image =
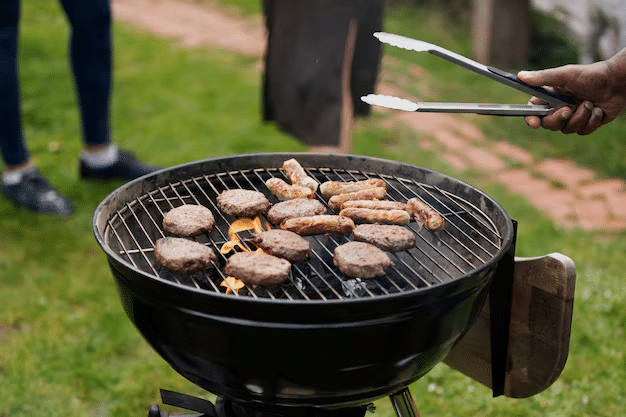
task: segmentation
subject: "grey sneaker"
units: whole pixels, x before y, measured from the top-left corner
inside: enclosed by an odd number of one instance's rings
[[[85,179],[106,180],[131,180],[152,173],[160,168],[142,163],[130,152],[120,149],[118,155],[118,159],[113,165],[98,169],[90,168],[81,159],[79,169],[81,178]]]
[[[8,185],[2,184],[2,194],[8,199],[12,201],[16,204],[30,209],[40,213],[46,213],[67,215],[73,212],[73,207],[70,201],[56,190],[40,173],[37,169],[33,168],[24,173],[20,182],[13,185]]]

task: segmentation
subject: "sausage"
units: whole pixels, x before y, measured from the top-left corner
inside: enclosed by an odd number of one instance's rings
[[[386,195],[386,188],[382,187],[375,187],[353,192],[334,195],[329,199],[329,205],[331,209],[335,211],[339,211],[344,203],[351,200],[366,200],[383,199]]]
[[[293,185],[297,185],[305,187],[310,189],[314,192],[318,190],[319,183],[308,175],[300,164],[297,160],[293,158],[283,162],[283,169],[289,179]]]
[[[345,208],[339,212],[339,216],[345,216],[351,218],[356,223],[373,223],[399,225],[408,225],[410,221],[410,216],[408,212],[404,210],[380,210],[364,208]]]
[[[282,229],[291,231],[302,235],[331,233],[334,234],[347,234],[351,233],[355,227],[354,221],[348,217],[335,215],[314,215],[316,216],[301,217],[289,219],[282,222],[280,226]]]
[[[342,181],[329,181],[322,183],[319,187],[322,196],[327,199],[335,195],[354,192],[366,189],[378,187],[384,187],[386,190],[386,184],[384,180],[377,178],[371,178],[366,180],[346,182]]]
[[[272,194],[276,196],[281,201],[299,198],[308,198],[310,199],[315,197],[314,191],[309,188],[298,185],[290,184],[279,178],[274,177],[267,180],[266,185]]]
[[[379,210],[407,210],[407,204],[402,202],[393,201],[387,200],[351,200],[343,203],[341,207],[342,209],[351,208],[365,208]]]
[[[412,198],[407,201],[407,207],[410,214],[414,215],[416,220],[424,224],[430,231],[438,231],[443,229],[445,224],[444,218],[431,207],[417,198]]]

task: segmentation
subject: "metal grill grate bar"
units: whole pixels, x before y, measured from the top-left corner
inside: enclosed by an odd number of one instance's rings
[[[394,265],[385,277],[370,280],[352,279],[341,274],[333,265],[332,257],[335,246],[349,241],[349,237],[338,235],[324,236],[318,235],[306,237],[312,245],[312,251],[308,260],[293,265],[289,283],[270,288],[246,287],[233,295],[260,298],[295,300],[322,300],[367,297],[411,291],[452,280],[467,273],[488,261],[499,249],[502,240],[492,221],[474,205],[447,191],[414,180],[381,174],[326,168],[306,168],[307,173],[319,181],[355,181],[371,178],[381,178],[387,183],[388,199],[402,201],[417,197],[438,211],[447,221],[443,231],[434,234],[414,223],[407,226],[415,233],[418,242],[415,248],[391,255]],[[126,204],[109,219],[106,234],[110,245],[136,268],[154,276],[172,281],[179,285],[190,285],[197,289],[222,293],[227,289],[220,285],[226,278],[222,270],[227,258],[218,249],[229,240],[228,228],[233,220],[222,213],[217,207],[215,200],[220,191],[235,188],[252,189],[263,193],[275,201],[265,186],[265,180],[275,177],[287,180],[286,173],[278,168],[237,170],[198,176],[159,187]],[[163,269],[156,262],[153,249],[156,240],[165,236],[161,223],[164,213],[182,204],[199,204],[210,208],[216,219],[217,226],[210,236],[198,236],[195,240],[213,248],[218,255],[211,269],[187,276],[179,276]],[[248,232],[239,232],[239,237],[248,250],[256,250],[247,242]],[[328,207],[327,203],[318,192],[317,198]]]

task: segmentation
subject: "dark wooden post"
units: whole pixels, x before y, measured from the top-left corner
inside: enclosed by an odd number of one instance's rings
[[[525,64],[530,41],[530,0],[473,0],[472,23],[472,35],[474,58],[484,64],[512,68],[522,68]]]

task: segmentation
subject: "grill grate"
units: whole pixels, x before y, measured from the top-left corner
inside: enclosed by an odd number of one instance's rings
[[[307,170],[308,174],[319,181],[355,181],[370,178],[381,178],[387,183],[387,199],[404,202],[413,197],[419,197],[446,218],[446,226],[442,232],[433,233],[413,222],[408,227],[416,234],[417,244],[415,248],[389,255],[394,264],[385,277],[364,280],[347,277],[334,268],[332,260],[334,248],[350,240],[349,236],[337,235],[314,235],[305,237],[311,244],[312,252],[308,260],[293,264],[288,283],[272,287],[247,287],[230,295],[279,300],[322,300],[370,297],[416,290],[456,279],[487,263],[501,247],[502,239],[493,222],[473,204],[445,190],[409,179],[394,176],[350,170],[319,168]],[[109,219],[104,234],[106,244],[125,261],[149,275],[203,291],[224,293],[227,287],[220,285],[227,278],[223,272],[227,256],[221,255],[219,248],[229,240],[228,229],[234,219],[221,213],[215,202],[217,195],[224,190],[235,188],[253,189],[262,192],[273,202],[278,201],[266,188],[265,181],[273,176],[288,180],[280,168],[238,170],[193,177],[156,188],[127,203]],[[198,236],[195,240],[212,248],[218,256],[212,268],[191,274],[173,273],[159,266],[155,259],[153,248],[157,239],[165,236],[161,225],[164,213],[181,204],[201,204],[212,210],[216,220],[216,228],[208,235]],[[250,232],[237,233],[241,241],[250,250],[257,249],[247,242]],[[317,198],[325,204],[325,200],[318,193]],[[269,225],[266,219],[262,218],[263,225]]]

